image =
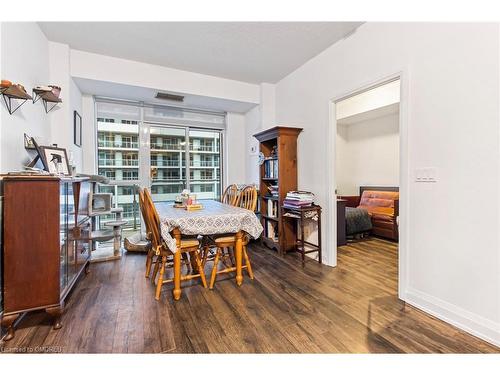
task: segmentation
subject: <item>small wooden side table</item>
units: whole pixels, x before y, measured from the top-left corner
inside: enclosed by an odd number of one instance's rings
[[[294,209],[290,208],[282,207],[282,218],[296,220],[297,222],[297,227],[300,226],[300,239],[298,235],[295,246],[295,251],[299,252],[302,257],[302,266],[305,266],[305,255],[311,253],[318,252],[318,260],[321,265],[322,263],[321,229],[321,213],[322,209],[321,206],[313,204],[312,206]],[[304,224],[305,220],[316,220],[318,227],[318,244],[314,244],[304,239]]]

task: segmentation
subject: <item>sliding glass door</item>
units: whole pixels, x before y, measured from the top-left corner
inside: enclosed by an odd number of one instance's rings
[[[182,128],[155,124],[149,124],[150,142],[150,168],[151,192],[155,201],[173,201],[184,189],[188,189],[192,193],[196,194],[197,199],[219,199],[221,188],[221,131],[193,129],[186,127]]]
[[[190,191],[196,194],[197,199],[219,199],[221,190],[221,133],[217,131],[197,130],[189,130],[189,181]]]
[[[150,168],[151,190],[152,196],[154,201],[172,201],[187,187],[186,170],[186,129],[151,125],[150,128]]]
[[[103,99],[96,99],[97,153],[97,173],[110,179],[111,185],[101,185],[100,191],[113,193],[115,205],[124,209],[124,218],[129,221],[128,227],[137,229],[141,222],[137,201],[136,185],[150,187],[154,201],[173,201],[184,189],[188,189],[200,199],[219,199],[221,194],[222,172],[222,132],[225,126],[225,114],[162,106],[157,106]],[[103,217],[101,221],[111,220],[113,217]]]
[[[113,194],[113,206],[123,208],[123,219],[127,220],[126,228],[135,230],[139,229],[140,223],[138,204],[138,198],[134,186],[140,185],[139,173],[141,168],[139,162],[139,132],[141,121],[141,112],[139,107],[124,104],[103,102],[98,102],[96,106],[97,120],[97,173],[108,178],[112,184],[108,185],[99,185],[99,192]],[[116,215],[108,215],[99,217],[100,224],[114,220]]]

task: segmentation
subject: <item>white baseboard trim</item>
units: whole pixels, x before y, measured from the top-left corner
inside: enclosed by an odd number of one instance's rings
[[[438,318],[496,346],[500,347],[500,324],[454,305],[440,299],[414,289],[409,288],[404,292],[405,302],[433,316]]]

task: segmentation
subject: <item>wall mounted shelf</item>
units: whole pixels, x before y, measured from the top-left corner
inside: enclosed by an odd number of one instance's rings
[[[13,85],[7,88],[2,88],[1,94],[3,97],[7,109],[11,115],[19,109],[27,100],[33,98],[28,94],[20,89],[18,85]],[[18,100],[22,101],[18,104],[17,102]]]
[[[62,103],[62,100],[50,91],[41,90],[37,89],[33,89],[33,103],[35,103],[41,99],[43,103],[46,113],[48,113],[58,105],[56,104]],[[52,105],[51,106],[47,103],[52,103]]]

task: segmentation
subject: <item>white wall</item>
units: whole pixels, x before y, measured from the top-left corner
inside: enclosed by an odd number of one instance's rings
[[[404,120],[408,137],[408,170],[403,166],[406,178],[410,178],[407,195],[407,221],[400,224],[409,230],[406,244],[406,278],[402,280],[401,298],[500,346],[500,272],[499,249],[499,136],[499,24],[381,23],[368,23],[363,25],[350,37],[330,47],[278,83],[276,87],[276,118],[279,123],[304,127],[304,132],[299,137],[298,167],[299,171],[299,188],[315,192],[319,204],[326,208],[334,196],[328,196],[329,187],[327,152],[329,148],[329,121],[330,101],[400,71],[406,72],[403,90],[407,89],[407,111]],[[438,167],[438,183],[416,183],[411,179],[416,167]],[[335,232],[326,229],[324,233],[329,255],[326,260],[332,263],[331,256],[335,254]]]
[[[83,144],[89,140],[83,138],[83,117],[82,94],[80,90],[71,77],[70,76],[69,85],[70,90],[69,94],[70,98],[69,117],[69,122],[71,131],[70,138],[71,146],[71,150],[73,157],[73,161],[77,172],[83,172]],[[74,144],[74,111],[77,111],[80,116],[82,116],[82,145],[80,148]]]
[[[74,123],[73,114],[76,109],[81,115],[82,101],[80,91],[70,76],[70,50],[68,45],[53,42],[49,42],[50,80],[61,87],[61,97],[63,102],[59,104],[49,113],[51,121],[51,130],[52,138],[51,143],[56,143],[60,147],[66,148],[68,154],[68,158],[72,159],[78,173],[82,171],[82,149],[74,144]]]
[[[42,84],[49,84],[49,58],[48,41],[36,23],[15,23],[1,22],[1,50],[0,75],[2,79],[7,79],[13,82],[22,84],[30,95],[33,87]],[[41,101],[34,104],[29,100],[11,116],[8,112],[2,99],[0,105],[1,118],[0,151],[1,156],[0,172],[17,171],[33,157],[24,149],[23,134],[25,133],[38,139],[40,144],[48,143],[50,139],[50,114],[46,115]]]
[[[245,115],[234,113],[227,113],[226,120],[225,143],[225,156],[224,160],[225,164],[225,186],[235,183],[238,184],[244,184],[246,177],[246,151],[245,128]]]
[[[276,119],[276,105],[275,101],[276,93],[275,91],[276,87],[274,84],[264,83],[260,83],[260,104],[248,111],[245,115],[246,159],[246,184],[260,184],[258,158],[259,150],[259,142],[253,135],[265,129],[277,126]]]
[[[11,116],[3,104],[1,111],[2,128],[0,153],[1,157],[0,171],[5,172],[19,170],[32,158],[24,148],[23,139],[24,133],[35,137],[41,145],[47,145],[55,143],[67,149],[69,158],[71,152],[77,167],[77,171],[81,171],[82,150],[73,144],[73,110],[81,110],[81,93],[69,75],[69,48],[64,44],[49,42],[41,31],[36,23],[3,22],[1,26],[2,30],[1,57],[1,77],[23,85],[31,96],[33,86],[55,84],[61,86],[61,96],[63,103],[59,104],[47,114],[44,109],[41,100],[34,104],[30,100]]]
[[[244,102],[258,105],[261,100],[261,87],[258,85],[159,66],[74,50],[70,50],[70,76],[139,87],[159,89],[186,94]],[[245,183],[246,177],[246,166],[245,116],[234,113],[228,113],[226,139],[227,144],[226,179],[229,183]],[[88,131],[91,125],[90,120],[94,115],[94,108],[90,103],[90,99],[84,96],[82,112],[84,130],[83,163],[83,170],[87,173],[95,173],[95,147],[90,144],[95,142],[95,136]],[[267,100],[268,104],[267,108],[268,118],[274,114],[274,101]],[[265,85],[266,98],[272,97],[274,85]]]
[[[94,98],[90,95],[83,95],[82,100],[82,172],[88,174],[95,174],[97,170],[96,159],[96,130],[95,121],[96,119]]]
[[[399,111],[392,114],[366,119],[358,115],[359,121],[352,119],[350,123],[343,125],[341,120],[337,124],[336,163],[337,195],[359,195],[359,186],[399,186]]]
[[[261,127],[261,119],[260,106],[256,106],[245,114],[245,125],[246,155],[245,159],[246,161],[246,183],[259,185],[260,181],[259,176],[258,155],[259,151],[259,142],[253,135],[260,131]]]

